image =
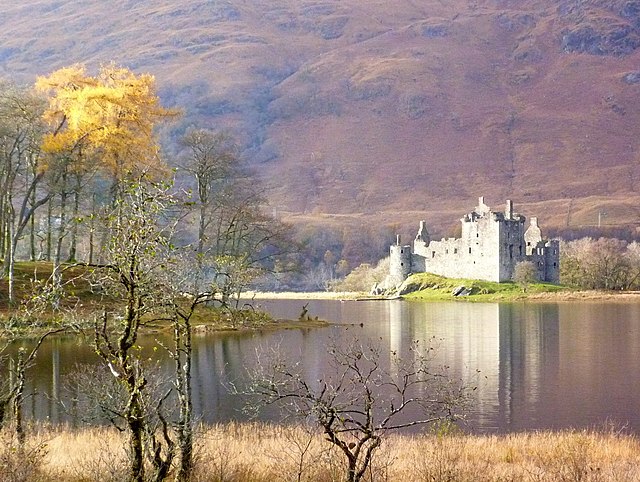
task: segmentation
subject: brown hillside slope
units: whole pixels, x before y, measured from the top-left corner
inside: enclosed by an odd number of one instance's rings
[[[246,145],[246,154],[274,188],[270,200],[293,221],[350,224],[412,222],[425,217],[433,228],[445,230],[483,194],[492,206],[512,197],[523,214],[538,214],[544,226],[565,227],[596,225],[600,211],[604,225],[638,225],[640,168],[636,127],[640,118],[640,0],[569,1],[533,0],[514,1],[410,0],[234,0],[132,1],[25,0],[18,6],[4,6],[0,34],[0,74],[25,81],[70,63],[84,62],[92,67],[109,60],[155,74],[165,103],[183,106],[189,115],[176,130],[194,122],[217,128],[232,126]]]

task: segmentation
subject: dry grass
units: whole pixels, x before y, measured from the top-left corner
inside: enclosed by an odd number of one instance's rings
[[[640,291],[613,291],[591,290],[574,291],[572,290],[563,290],[565,291],[532,293],[527,296],[528,299],[536,301],[591,301],[604,302],[608,301],[621,302],[632,302],[637,303],[640,299]]]
[[[392,436],[387,439],[376,456],[366,481],[402,481],[407,480],[437,482],[443,481],[529,481],[533,482],[572,481],[595,482],[640,481],[640,443],[637,437],[612,431],[581,431],[526,433],[501,436],[444,435]],[[198,435],[195,481],[236,481],[240,482],[287,481],[339,481],[343,473],[342,456],[330,447],[323,437],[302,426],[290,427],[279,425],[231,423],[202,428]],[[110,481],[123,480],[126,468],[125,437],[108,428],[88,428],[76,430],[56,427],[41,430],[31,435],[27,457],[5,438],[0,453],[0,474],[1,480],[66,481]]]

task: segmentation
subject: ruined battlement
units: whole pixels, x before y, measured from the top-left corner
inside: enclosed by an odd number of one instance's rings
[[[539,280],[557,283],[559,279],[559,242],[552,240],[543,240],[537,218],[532,216],[529,227],[525,230],[526,217],[515,212],[513,202],[507,199],[504,211],[494,211],[484,202],[484,198],[480,196],[478,204],[473,211],[464,215],[461,219],[462,229],[460,238],[450,238],[437,241],[431,240],[424,221],[420,222],[419,230],[412,245],[402,246],[399,239],[391,248],[390,276],[393,283],[402,282],[410,273],[427,272],[453,278],[477,279],[500,282],[512,279],[516,264],[523,261],[531,261],[537,268]]]

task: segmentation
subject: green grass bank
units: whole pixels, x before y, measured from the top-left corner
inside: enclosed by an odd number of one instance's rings
[[[428,273],[419,273],[411,276],[403,285],[403,291],[407,293],[402,295],[404,299],[422,301],[450,301],[454,300],[484,302],[503,302],[518,301],[537,297],[541,295],[572,291],[565,286],[546,283],[531,283],[524,287],[513,282],[494,282],[478,280],[448,278]],[[466,294],[457,296],[452,293],[459,288],[464,287]]]

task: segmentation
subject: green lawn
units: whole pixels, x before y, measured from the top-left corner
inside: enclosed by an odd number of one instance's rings
[[[566,290],[564,286],[547,283],[533,283],[528,286],[526,292],[517,284],[513,282],[494,282],[477,280],[448,278],[428,273],[413,274],[407,282],[412,292],[402,296],[406,299],[411,300],[438,301],[462,300],[471,301],[511,301],[525,299],[532,293],[556,292]],[[471,291],[469,295],[454,297],[452,293],[456,287],[463,286]]]

